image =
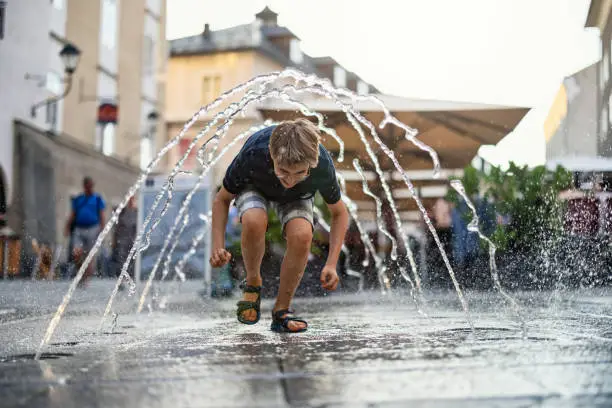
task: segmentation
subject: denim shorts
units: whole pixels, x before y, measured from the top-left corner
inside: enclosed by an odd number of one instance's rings
[[[81,248],[85,254],[89,253],[94,246],[100,232],[100,225],[93,225],[95,226],[83,227],[75,227],[72,235],[74,248]]]
[[[314,222],[313,213],[314,197],[301,199],[281,204],[267,199],[257,191],[253,190],[245,190],[236,197],[235,204],[239,212],[240,221],[243,214],[248,210],[254,208],[260,208],[267,212],[270,208],[275,211],[281,223],[284,236],[285,225],[291,220],[297,218],[301,218],[305,219],[310,223],[314,231]]]

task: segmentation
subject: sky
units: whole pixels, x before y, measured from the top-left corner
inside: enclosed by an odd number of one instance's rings
[[[504,165],[511,161],[532,166],[544,163],[545,151],[543,124],[552,102],[564,78],[600,60],[599,30],[584,28],[590,0],[256,0],[168,0],[167,37],[171,39],[200,33],[207,22],[215,30],[251,22],[266,5],[279,14],[278,23],[287,27],[300,38],[303,51],[314,57],[328,55],[378,88],[381,92],[413,98],[437,99],[530,107],[530,111],[516,129],[496,146],[481,148],[480,154],[494,164]]]

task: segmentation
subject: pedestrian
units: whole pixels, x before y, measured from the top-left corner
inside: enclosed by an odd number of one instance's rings
[[[212,234],[213,242],[210,262],[213,267],[219,267],[230,261],[231,255],[225,248],[225,231],[230,205],[234,197],[242,226],[241,245],[247,276],[243,300],[238,302],[237,317],[242,324],[254,324],[259,321],[262,280],[260,270],[265,248],[265,237],[268,221],[267,211],[269,207],[275,210],[281,223],[287,246],[280,272],[280,286],[272,312],[271,330],[278,332],[301,332],[306,330],[308,325],[305,320],[295,317],[290,308],[291,301],[300,282],[309,256],[313,232],[313,209],[315,192],[320,192],[331,213],[330,247],[326,262],[321,272],[320,281],[324,289],[335,290],[339,280],[336,267],[348,224],[348,213],[343,203],[332,158],[328,152],[320,143],[319,129],[307,119],[297,119],[266,128],[252,135],[246,142],[226,171],[222,187],[214,199],[212,217]]]
[[[83,180],[83,192],[75,197],[72,201],[72,210],[66,224],[64,233],[66,237],[71,236],[72,240],[72,257],[75,265],[80,266],[86,255],[90,252],[94,245],[98,235],[105,222],[104,214],[105,204],[104,200],[98,193],[94,192],[94,183],[91,177],[85,177]],[[88,266],[80,284],[84,286],[93,273],[93,268],[96,260],[92,259]]]
[[[127,260],[128,256],[136,237],[138,220],[138,211],[135,202],[135,198],[133,195],[128,201],[126,206],[119,215],[113,236],[112,253],[112,262],[116,277],[119,277],[123,265]],[[130,277],[134,278],[134,262],[131,262],[127,270]]]

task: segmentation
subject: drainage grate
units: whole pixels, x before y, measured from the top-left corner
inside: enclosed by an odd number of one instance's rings
[[[50,343],[50,346],[66,347],[70,347],[75,346],[79,344],[79,342],[74,341],[72,342],[64,342]]]
[[[36,354],[32,353],[33,354],[21,354],[3,357],[0,357],[0,363],[15,363],[27,361],[34,360]],[[40,359],[41,360],[54,360],[65,357],[70,357],[74,355],[71,353],[61,353],[42,353]]]

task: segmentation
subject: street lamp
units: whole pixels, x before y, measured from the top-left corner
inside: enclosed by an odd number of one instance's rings
[[[80,58],[81,51],[77,47],[72,44],[68,43],[62,49],[59,54],[65,68],[65,73],[70,76],[74,73],[78,65]]]
[[[66,85],[63,93],[47,99],[35,104],[31,107],[31,117],[36,117],[36,111],[39,107],[48,105],[56,102],[67,96],[71,89],[73,75],[77,68],[80,59],[81,51],[75,46],[73,44],[67,43],[62,49],[59,54],[61,60],[64,66],[65,77],[62,80]]]

